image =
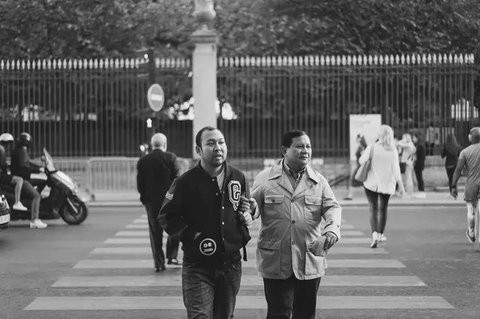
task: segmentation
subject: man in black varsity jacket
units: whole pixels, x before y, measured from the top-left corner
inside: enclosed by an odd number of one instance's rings
[[[252,222],[251,207],[256,206],[250,196],[247,182],[243,173],[226,163],[227,148],[222,131],[212,127],[204,127],[196,134],[196,151],[201,158],[197,165],[175,180],[165,197],[158,219],[160,223],[169,235],[176,237],[182,242],[182,248],[184,252],[182,278],[183,299],[189,318],[215,318],[221,319],[233,318],[236,296],[239,290],[241,274],[241,251],[250,239],[248,228]]]

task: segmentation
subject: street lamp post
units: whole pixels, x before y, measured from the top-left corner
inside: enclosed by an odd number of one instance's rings
[[[195,9],[193,14],[199,26],[196,31],[192,34],[192,39],[195,44],[192,61],[193,73],[193,91],[195,114],[193,122],[193,142],[195,137],[196,132],[205,126],[217,127],[215,106],[217,86],[216,76],[217,68],[217,34],[212,25],[216,15],[213,0],[194,0]],[[197,157],[195,150],[195,141],[193,144],[193,158]]]

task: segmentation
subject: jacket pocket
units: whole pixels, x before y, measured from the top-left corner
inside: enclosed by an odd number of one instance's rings
[[[307,242],[305,252],[306,250],[305,259],[305,276],[311,276],[316,275],[323,276],[325,273],[325,269],[327,268],[326,264],[326,260],[325,257],[319,256],[317,256],[309,250],[310,243]]]
[[[268,218],[274,219],[283,218],[285,213],[283,209],[284,195],[266,195],[264,199],[263,211],[262,213]]]
[[[266,195],[264,201],[266,205],[270,205],[281,204],[283,203],[284,195]]]
[[[322,198],[323,197],[319,196],[306,195],[305,197],[304,216],[309,219],[313,219],[319,221],[321,220],[322,206]]]
[[[280,250],[281,244],[281,240],[268,240],[260,238],[258,242],[257,257],[258,265],[258,269],[260,273],[268,275],[276,275],[280,274],[281,256]]]

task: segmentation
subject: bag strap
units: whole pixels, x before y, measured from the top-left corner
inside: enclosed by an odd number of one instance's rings
[[[376,144],[373,144],[370,151],[370,160],[374,159],[373,158],[373,153],[375,145]]]

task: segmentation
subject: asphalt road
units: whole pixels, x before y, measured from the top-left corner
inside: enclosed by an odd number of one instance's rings
[[[68,226],[60,220],[50,221],[47,230],[29,230],[27,222],[14,222],[8,230],[0,233],[0,318],[186,318],[181,302],[180,268],[170,268],[159,276],[153,272],[143,209],[134,207],[126,208],[94,207],[85,223],[79,226]],[[440,206],[394,207],[390,209],[386,233],[389,241],[376,250],[370,249],[368,244],[369,228],[367,209],[363,207],[344,207],[343,217],[345,226],[343,241],[328,257],[329,267],[320,287],[318,318],[480,318],[480,261],[480,252],[474,251],[465,236],[465,213],[462,208]],[[244,278],[237,305],[236,318],[265,318],[263,289],[252,265],[254,254],[249,253],[250,261],[244,268]]]

